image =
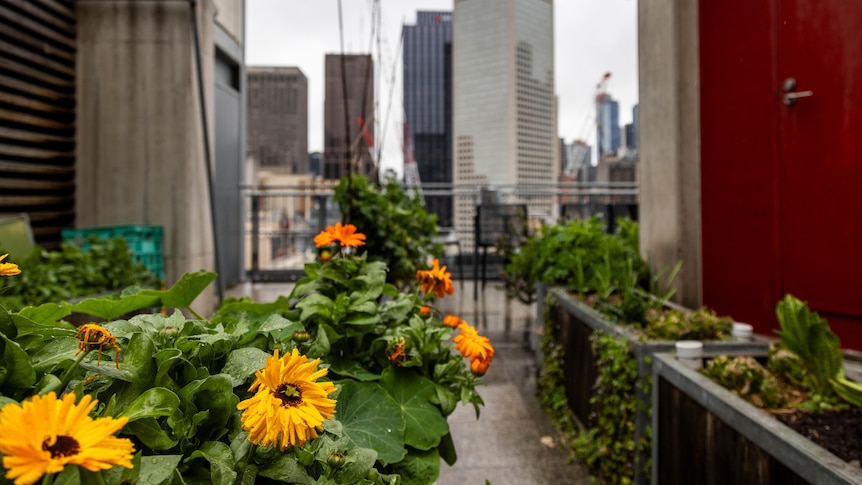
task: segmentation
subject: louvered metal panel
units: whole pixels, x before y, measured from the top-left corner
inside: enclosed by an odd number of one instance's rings
[[[75,85],[76,23],[74,6],[71,0],[1,0],[0,5],[0,117],[0,216],[24,212],[29,215],[37,244],[49,248],[59,245],[61,229],[74,224],[75,168]]]

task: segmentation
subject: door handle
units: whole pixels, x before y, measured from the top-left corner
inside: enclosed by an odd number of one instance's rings
[[[795,79],[791,77],[786,79],[783,84],[785,92],[783,96],[783,103],[787,106],[791,106],[796,105],[797,99],[814,96],[814,92],[810,90],[804,91],[795,91],[797,84]]]

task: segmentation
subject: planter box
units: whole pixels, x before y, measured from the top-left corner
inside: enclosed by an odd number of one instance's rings
[[[627,326],[613,323],[602,314],[582,302],[562,288],[547,289],[552,301],[549,315],[553,323],[554,338],[565,348],[564,370],[568,402],[576,418],[584,424],[594,409],[589,401],[594,392],[593,388],[597,378],[596,358],[593,354],[589,337],[596,331],[613,334],[629,341],[638,363],[639,380],[644,383],[652,377],[651,356],[657,353],[673,351],[676,344],[672,341],[644,341]],[[770,341],[759,337],[753,342],[719,341],[703,342],[704,354],[746,355],[752,353],[765,353]],[[634,392],[638,404],[635,422],[635,443],[639,443],[644,436],[647,428],[651,423],[650,410],[652,398],[638,385]],[[648,475],[636,471],[643,470],[648,454],[639,450],[635,465],[637,483],[648,483]]]
[[[653,362],[652,482],[661,485],[713,483],[795,484],[799,483],[828,484],[862,484],[862,469],[849,464],[708,378],[678,362],[672,354],[657,354]]]

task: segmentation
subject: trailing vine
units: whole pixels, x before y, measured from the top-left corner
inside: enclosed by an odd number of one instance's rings
[[[594,410],[588,421],[585,432],[579,435],[575,441],[575,452],[595,474],[610,483],[628,484],[633,482],[636,445],[634,440],[636,410],[635,387],[638,383],[638,365],[629,342],[613,335],[595,331],[591,337],[592,350],[597,359],[598,377],[595,386],[595,392],[590,401]]]
[[[544,330],[541,343],[542,357],[542,363],[537,381],[537,393],[540,403],[548,414],[558,433],[563,446],[571,452],[569,459],[571,461],[575,460],[574,441],[580,432],[579,425],[570,408],[565,389],[564,360],[564,347],[555,341],[552,319],[550,315],[553,299],[549,296],[545,299],[544,312]]]

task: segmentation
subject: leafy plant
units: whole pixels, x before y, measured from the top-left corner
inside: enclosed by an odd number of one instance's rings
[[[37,246],[22,260],[16,262],[23,273],[13,278],[5,278],[0,293],[0,305],[8,309],[19,309],[25,306],[73,299],[133,286],[159,288],[162,282],[145,265],[135,262],[131,250],[123,238],[105,239],[91,238],[89,251],[84,251],[72,241],[64,241],[58,251],[49,251]]]
[[[589,399],[595,410],[591,415],[584,432],[577,437],[574,444],[577,455],[600,477],[610,483],[632,483],[634,476],[634,463],[637,446],[634,439],[636,407],[635,390],[638,383],[638,365],[628,341],[614,335],[595,331],[591,337],[592,352],[597,356],[596,365],[599,374],[595,386],[595,394]],[[649,389],[644,386],[644,392],[648,393]]]
[[[630,260],[634,272],[640,274],[646,268],[638,253],[636,236],[632,241],[632,232],[636,233],[636,223],[623,224],[627,232],[615,235],[605,234],[605,224],[597,216],[590,219],[572,221],[564,224],[545,226],[527,240],[506,266],[504,276],[507,290],[510,295],[528,303],[534,298],[536,284],[543,283],[574,288],[581,294],[596,291],[607,294],[624,285],[629,271],[627,265]]]
[[[193,484],[277,483],[394,485],[432,483],[437,479],[441,458],[451,464],[457,458],[446,418],[460,402],[474,404],[477,414],[482,401],[475,389],[482,381],[461,356],[482,348],[483,373],[494,354],[489,342],[479,336],[463,337],[469,326],[459,326],[461,342],[453,346],[453,331],[422,308],[432,306],[438,292],[428,289],[451,280],[439,271],[419,289],[401,293],[386,280],[387,265],[344,251],[329,262],[306,265],[307,277],[298,283],[291,295],[266,304],[243,299],[227,299],[210,320],[193,311],[192,302],[216,277],[210,272],[189,273],[168,290],[132,288],[118,294],[75,302],[52,302],[0,315],[0,405],[18,405],[35,394],[88,395],[100,401],[90,417],[128,419],[118,438],[131,440],[136,450],[131,469],[116,467],[96,473],[68,464],[55,479],[64,484],[110,483]],[[302,379],[323,379],[335,403],[333,416],[278,447],[272,444],[280,431],[249,424],[237,405],[263,393],[280,410],[305,398],[298,382],[277,383],[263,392],[258,388],[276,353],[305,361],[320,358],[322,370]],[[110,320],[103,325],[90,324],[77,328],[63,320],[74,312]],[[163,306],[164,312],[117,319],[130,311]],[[252,436],[261,428],[269,441]],[[460,345],[471,337],[473,347]],[[266,407],[255,414],[265,416]]]
[[[334,197],[346,222],[360,228],[367,237],[365,248],[369,261],[381,261],[389,268],[388,281],[402,288],[414,281],[417,270],[426,268],[429,260],[442,255],[442,245],[431,242],[438,232],[436,215],[427,213],[423,205],[423,198],[416,193],[407,193],[399,182],[393,178],[386,179],[380,187],[375,187],[365,176],[355,175],[350,178],[344,177],[335,188]]]
[[[730,334],[734,321],[728,317],[720,317],[713,310],[703,307],[695,311],[667,310],[657,314],[653,317],[645,328],[646,338],[654,340],[722,340]]]
[[[782,388],[776,378],[754,358],[747,356],[735,357],[719,356],[709,361],[702,373],[724,387],[757,406],[763,408],[785,408],[792,402],[787,398],[788,393]]]
[[[832,392],[831,380],[843,375],[843,358],[840,348],[840,340],[830,329],[827,322],[816,313],[811,311],[805,303],[791,295],[786,295],[776,308],[776,313],[782,329],[776,332],[781,339],[783,345],[798,356],[808,371],[804,384],[815,394],[828,397]]]

